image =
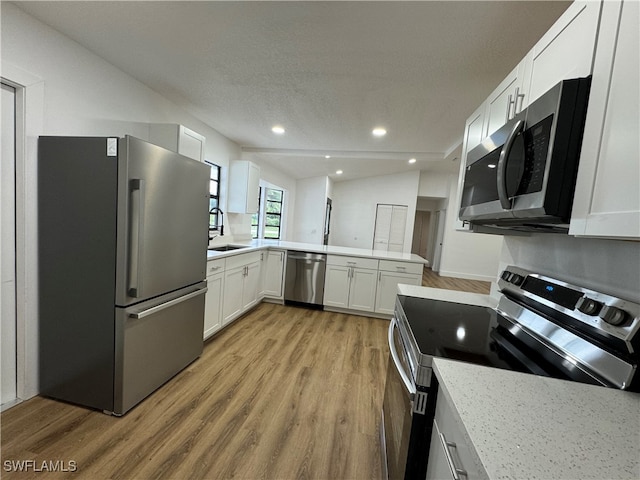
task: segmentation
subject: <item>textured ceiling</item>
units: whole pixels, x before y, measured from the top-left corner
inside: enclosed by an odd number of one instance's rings
[[[171,100],[246,149],[246,156],[267,161],[298,178],[334,173],[338,167],[345,171],[343,178],[391,173],[409,168],[452,170],[443,158],[460,144],[465,120],[568,6],[569,2],[545,1],[397,2],[204,2],[57,2],[17,2],[20,8],[66,35]],[[383,139],[372,138],[371,129],[382,124],[389,132]],[[270,129],[276,123],[287,129],[284,136],[275,136]],[[410,168],[405,161],[413,156],[419,160]]]

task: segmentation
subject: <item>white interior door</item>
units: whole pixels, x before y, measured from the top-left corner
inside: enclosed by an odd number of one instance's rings
[[[1,218],[0,227],[1,277],[0,307],[1,319],[0,351],[1,373],[1,405],[5,406],[15,401],[17,396],[16,327],[16,274],[15,251],[15,127],[16,111],[15,107],[16,93],[15,88],[2,83],[1,96],[2,113],[1,120],[2,133],[0,179]]]
[[[404,251],[404,240],[408,210],[408,206],[402,205],[393,205],[377,204],[374,234],[373,249],[376,250],[401,252]]]

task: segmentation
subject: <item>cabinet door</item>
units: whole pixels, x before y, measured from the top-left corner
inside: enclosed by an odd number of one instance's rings
[[[640,5],[636,0],[604,2],[593,77],[570,228],[569,234],[617,238],[640,239],[640,191],[637,184],[640,174],[640,147],[637,134],[640,130],[640,97],[638,85],[640,85],[640,33]]]
[[[378,275],[378,282],[376,296],[376,313],[393,314],[394,310],[397,293],[397,286],[400,284],[417,285],[421,285],[421,275],[380,271]]]
[[[467,152],[468,152],[480,144],[483,138],[485,113],[486,107],[486,101],[466,120],[463,140],[462,153],[459,171],[458,185],[458,189],[456,193],[456,199],[455,206],[457,210],[455,218],[456,218],[455,228],[459,230],[465,229],[468,230],[469,226],[458,219],[461,202],[462,189],[464,177],[466,171],[465,166]]]
[[[524,67],[521,63],[511,72],[489,96],[487,100],[484,121],[484,129],[482,138],[489,136],[502,126],[520,110],[523,102],[524,93],[522,92],[523,72]]]
[[[485,117],[486,103],[483,103],[467,120],[465,126],[465,132],[463,142],[463,160],[466,156],[466,153],[481,143],[483,138]]]
[[[258,295],[260,283],[260,271],[261,264],[259,261],[250,264],[245,267],[245,272],[242,297],[242,311],[245,311],[258,303]]]
[[[230,167],[229,186],[227,202],[227,208],[228,212],[239,213],[256,213],[258,209],[259,183],[260,171],[258,166],[248,161],[232,161]]]
[[[283,294],[283,280],[284,252],[282,251],[270,251],[265,252],[266,262],[263,273],[264,281],[264,285],[263,292],[265,296],[278,298],[282,298]]]
[[[350,275],[351,267],[334,265],[327,265],[325,276],[324,299],[323,304],[327,306],[339,307],[344,308],[348,308],[349,304],[349,297]]]
[[[187,128],[180,126],[178,142],[178,153],[183,155],[200,161],[204,161],[204,157],[205,137]]]
[[[223,325],[225,325],[236,317],[242,312],[243,304],[244,266],[240,266],[226,271],[224,275],[224,290],[223,313]]]
[[[587,76],[592,73],[595,46],[600,16],[601,3],[589,0],[575,0],[567,10],[532,49],[532,61],[530,77],[525,83],[524,87],[528,93],[526,100],[526,105],[538,98],[563,79],[567,79]]]
[[[204,337],[206,339],[222,327],[222,314],[224,277],[223,272],[207,277],[207,286],[208,290],[205,299]]]
[[[377,270],[371,270],[365,269],[351,268],[351,279],[349,293],[349,301],[348,308],[364,311],[374,311],[375,307],[375,303],[377,280]]]

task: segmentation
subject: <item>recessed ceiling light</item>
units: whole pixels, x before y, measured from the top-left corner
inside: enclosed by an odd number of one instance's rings
[[[285,133],[285,129],[281,126],[279,125],[277,125],[272,127],[272,132],[276,134],[281,135]]]
[[[332,157],[329,155],[325,155],[325,159],[328,159]]]
[[[372,134],[377,137],[381,137],[387,134],[387,130],[381,127],[377,127],[373,129]]]
[[[336,173],[337,175],[341,175],[343,172],[342,170],[337,170]]]
[[[417,159],[416,161],[416,158],[412,158],[408,160],[409,165],[410,164],[412,164],[416,163]]]
[[[490,167],[491,169],[496,168],[497,165],[495,164],[489,164],[487,165],[489,169]]]

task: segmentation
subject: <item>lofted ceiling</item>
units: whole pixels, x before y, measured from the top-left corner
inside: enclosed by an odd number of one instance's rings
[[[63,33],[180,106],[242,147],[243,157],[266,162],[296,178],[328,175],[337,180],[393,173],[408,170],[457,171],[455,158],[460,146],[465,120],[568,7],[570,1],[353,1],[270,2],[152,1],[16,2],[21,9]],[[380,125],[389,132],[382,138],[374,138],[370,131]],[[285,127],[285,135],[274,135],[270,129],[277,124]],[[411,158],[418,159],[412,166],[406,162]]]

